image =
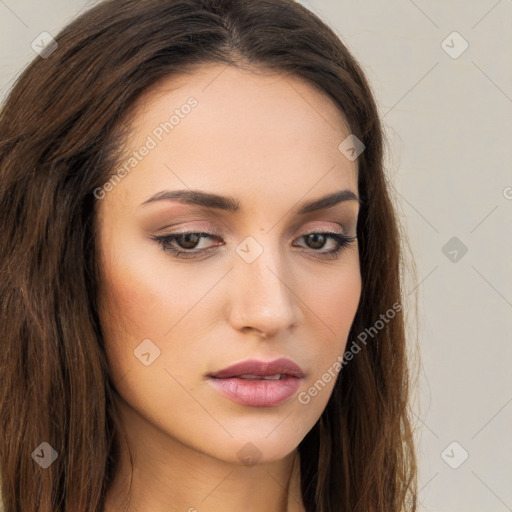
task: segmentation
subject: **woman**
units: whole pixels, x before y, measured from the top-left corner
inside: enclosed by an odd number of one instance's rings
[[[72,22],[22,74],[8,97],[0,118],[1,307],[3,340],[0,406],[0,471],[5,511],[267,511],[392,511],[416,509],[416,467],[408,405],[408,375],[400,278],[400,234],[383,170],[383,135],[372,93],[360,67],[337,36],[313,14],[290,0],[106,0]]]

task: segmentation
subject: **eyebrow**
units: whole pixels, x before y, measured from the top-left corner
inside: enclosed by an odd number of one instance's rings
[[[155,194],[141,204],[143,206],[153,202],[167,200],[175,200],[185,204],[194,205],[202,207],[223,210],[234,213],[239,213],[242,209],[239,201],[232,197],[219,195],[195,190],[177,190],[175,191],[162,191]],[[348,189],[344,189],[311,201],[300,203],[297,209],[297,214],[306,214],[315,211],[329,208],[346,201],[356,201],[361,204],[359,197],[352,191]]]

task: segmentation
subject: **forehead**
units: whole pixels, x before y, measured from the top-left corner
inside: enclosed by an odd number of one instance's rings
[[[350,133],[341,111],[331,98],[301,78],[288,74],[261,70],[253,71],[220,64],[207,64],[179,75],[163,79],[140,97],[133,107],[125,153],[127,159],[144,146],[151,147],[117,188],[139,203],[160,188],[200,188],[214,192],[226,192],[226,187],[231,188],[234,196],[242,189],[254,193],[273,190],[277,192],[276,200],[285,192],[300,197],[322,180],[322,192],[331,187],[351,187],[357,193],[357,164],[344,157],[337,147]]]

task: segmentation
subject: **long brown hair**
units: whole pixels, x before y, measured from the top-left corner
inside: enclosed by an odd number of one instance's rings
[[[393,512],[416,509],[416,463],[408,404],[410,383],[406,345],[405,319],[402,305],[400,228],[383,167],[383,131],[374,98],[361,68],[334,32],[314,14],[291,0],[106,0],[78,17],[55,37],[58,46],[35,58],[15,83],[0,113],[0,295],[2,346],[0,353],[0,478],[6,512],[100,512],[118,463],[118,438],[122,433],[115,406],[116,393],[109,376],[101,327],[97,313],[96,200],[93,190],[103,185],[115,170],[126,131],[126,114],[137,98],[160,79],[179,74],[201,63],[249,64],[302,77],[335,101],[353,133],[366,147],[358,159],[358,182],[361,204],[357,231],[363,292],[346,348],[364,332],[372,334],[355,358],[343,366],[330,399],[320,419],[299,445],[302,495],[307,512]],[[34,462],[33,453],[45,441],[59,454],[56,460],[44,470]],[[391,307],[395,313],[391,320],[381,321]]]

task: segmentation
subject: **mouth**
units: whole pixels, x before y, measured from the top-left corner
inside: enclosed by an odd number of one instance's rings
[[[250,374],[246,374],[244,375],[236,376],[236,378],[250,380],[282,380],[282,379],[287,377],[287,375],[285,374],[280,374],[265,376]]]
[[[281,358],[276,360],[268,362],[256,360],[248,360],[232,365],[217,372],[208,375],[209,377],[216,378],[229,378],[234,377],[250,379],[265,378],[270,378],[275,381],[282,376],[289,376],[303,378],[304,374],[301,367],[289,359],[285,358]]]
[[[208,375],[208,382],[222,395],[239,404],[254,407],[274,407],[282,404],[295,394],[300,386],[304,376],[302,369],[289,359],[282,358],[271,362],[252,360],[245,361]]]

